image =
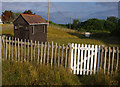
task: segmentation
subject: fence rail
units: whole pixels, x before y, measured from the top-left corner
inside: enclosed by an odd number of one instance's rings
[[[1,37],[0,35],[0,39],[2,43],[1,45],[0,43],[0,50],[2,54],[0,54],[1,58],[4,60],[12,60],[24,62],[28,62],[40,64],[50,65],[51,67],[55,65],[59,66],[57,67],[63,66],[65,69],[70,68],[73,74],[86,75],[96,74],[99,70],[103,69],[105,75],[106,74],[112,74],[120,69],[120,47],[105,47],[101,45],[97,45],[77,44],[71,44],[65,45],[63,44],[61,45],[57,43],[53,43],[53,41],[51,45],[49,42],[42,43],[44,42],[39,42],[24,39],[24,40],[18,38],[3,36]]]

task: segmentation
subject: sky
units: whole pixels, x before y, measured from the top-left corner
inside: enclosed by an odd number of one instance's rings
[[[91,18],[105,19],[110,16],[114,16],[118,17],[118,2],[50,2],[50,21],[52,21],[58,24],[66,24],[72,22],[73,19],[79,19],[80,21],[84,21]],[[2,2],[2,12],[6,10],[12,10],[14,12],[24,12],[26,10],[30,10],[35,13],[37,14],[35,15],[40,15],[45,19],[47,19],[48,11],[47,13],[48,9],[48,3],[46,2],[7,2],[7,0],[3,1],[5,2]]]

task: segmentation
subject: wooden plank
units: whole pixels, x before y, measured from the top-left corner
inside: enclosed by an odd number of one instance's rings
[[[41,42],[41,64],[42,64],[43,52],[43,42]]]
[[[22,42],[23,42],[21,38],[21,60],[23,63],[23,46]]]
[[[90,71],[90,75],[92,75],[93,66],[93,62],[94,50],[94,45],[92,45],[91,58],[91,64]]]
[[[104,49],[103,51],[103,46],[100,47],[102,48],[101,55],[101,59],[100,63],[101,61],[100,68],[101,70],[103,66],[103,55]]]
[[[39,50],[39,40],[38,42],[38,58],[37,62],[39,65],[39,60],[40,62],[39,57],[40,56],[39,53],[40,53]]]
[[[52,68],[53,60],[53,42],[52,40],[51,52],[51,66]]]
[[[36,46],[36,42],[35,40],[34,49],[34,63],[36,59],[35,58],[35,52]]]
[[[11,52],[10,54],[11,51],[11,47],[10,49],[11,43],[10,39],[11,41],[11,37],[9,37],[9,61],[11,56],[10,57]]]
[[[85,49],[84,58],[84,68],[83,75],[85,75],[86,69],[86,58],[87,50]],[[85,44],[85,48],[86,48],[87,48],[87,44]]]
[[[63,66],[63,61],[64,49],[64,45],[63,43],[62,49],[62,53],[61,62],[61,66]]]
[[[71,48],[71,68],[73,71],[73,53],[74,47],[74,43],[72,43]]]
[[[114,55],[115,47],[113,47],[113,51],[112,58],[112,63],[111,74],[113,74],[113,70],[114,62]]]
[[[57,44],[56,42],[55,49],[55,54],[54,65],[56,64],[56,60],[57,48]]]
[[[87,76],[89,73],[89,71],[90,67],[89,69],[90,61],[90,57],[91,59],[90,54],[90,45],[88,45],[88,54],[87,67]]]
[[[12,53],[11,57],[12,55],[12,61],[13,59],[13,41],[14,43],[13,38],[12,36]]]
[[[18,61],[20,61],[20,54],[19,43],[19,37],[18,39]]]
[[[25,38],[24,49],[24,61],[26,61],[26,40]]]
[[[45,42],[44,51],[44,63],[45,65],[46,57],[46,52],[47,42]]]
[[[109,47],[109,55],[108,66],[108,74],[110,74],[110,63],[111,59],[110,61],[111,57],[111,47]]]
[[[105,47],[105,54],[104,65],[104,74],[106,74],[106,63],[107,51],[107,47]]]
[[[80,66],[79,68],[80,64],[80,44],[78,44],[78,53],[77,66],[77,75],[79,74],[80,68],[79,70]]]
[[[96,74],[96,70],[97,64],[96,66],[97,62],[97,52],[98,48],[97,50],[97,45],[95,45],[95,52],[94,65],[94,74]]]
[[[33,43],[31,39],[31,63],[33,60],[33,54],[32,56],[33,52],[32,54],[33,47]]]
[[[17,50],[16,41],[16,37],[15,39],[15,59],[17,62]]]
[[[101,45],[99,45],[98,52],[98,60],[97,71],[99,71],[100,67],[100,53]]]
[[[58,51],[58,68],[60,64],[60,44],[59,42]]]
[[[48,43],[48,47],[47,50],[48,48],[47,53],[47,66],[49,63],[49,41]]]
[[[82,75],[82,70],[83,72],[82,66],[83,68],[82,64],[83,66],[83,49],[81,49],[81,57],[80,70],[80,75]],[[81,48],[83,48],[85,46],[82,44]]]
[[[74,57],[74,69],[73,74],[76,74],[76,60],[77,48],[77,44],[75,44],[75,48]]]
[[[28,47],[27,49],[28,49],[27,53],[28,51],[27,58],[28,63],[29,61],[29,39],[28,41],[28,45],[27,43]]]
[[[118,67],[119,59],[119,47],[117,47],[117,60],[116,67],[116,71],[118,71]]]

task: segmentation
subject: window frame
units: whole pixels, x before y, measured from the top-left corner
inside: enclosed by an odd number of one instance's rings
[[[33,25],[32,27],[32,33],[34,36],[35,33],[35,29]]]

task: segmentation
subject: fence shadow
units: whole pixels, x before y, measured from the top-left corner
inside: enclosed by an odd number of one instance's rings
[[[115,36],[113,36],[109,33],[102,32],[96,33],[91,34],[89,38],[86,38],[85,35],[85,34],[78,32],[66,32],[71,35],[76,36],[81,39],[90,39],[98,40],[102,42],[103,42],[108,45],[108,46],[112,44],[119,45],[120,45],[120,38]]]

